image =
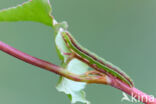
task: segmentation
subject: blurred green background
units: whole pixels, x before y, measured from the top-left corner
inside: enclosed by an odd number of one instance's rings
[[[156,76],[155,77],[156,69],[156,4],[156,0],[51,0],[53,7],[53,14],[58,21],[62,21],[66,20],[69,25],[69,30],[79,42],[90,50],[94,52],[108,60],[114,64],[122,68],[127,74],[131,76],[135,83],[136,87],[145,92],[156,96],[156,82],[155,84]],[[57,92],[55,88],[59,76],[47,71],[38,68],[18,60],[0,51],[0,104],[70,104],[68,97],[63,93]],[[27,22],[19,22],[13,23],[2,22],[0,25],[0,40],[20,50],[29,54],[49,61],[58,65],[61,64],[57,56],[54,44],[54,39],[52,27],[48,27],[39,23]],[[91,101],[94,104],[133,104],[126,101],[122,102],[120,101],[122,97],[122,92],[108,86],[92,84],[87,86],[85,90],[87,94],[87,99]],[[0,0],[0,9],[1,9],[17,5],[17,4],[22,3],[27,0]]]

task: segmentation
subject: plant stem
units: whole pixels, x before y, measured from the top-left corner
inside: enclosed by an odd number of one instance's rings
[[[8,54],[25,62],[41,68],[47,70],[51,72],[53,72],[57,74],[65,77],[72,80],[81,82],[92,83],[102,83],[107,84],[107,79],[106,81],[105,77],[100,79],[100,81],[98,77],[90,77],[77,75],[73,73],[71,73],[67,70],[62,68],[63,67],[58,66],[46,61],[36,58],[20,51],[0,41],[0,50]]]
[[[133,102],[139,102],[139,101],[144,103],[145,104],[156,104],[156,98],[155,100],[154,96],[151,96],[141,91],[134,87],[132,87],[132,88],[127,85],[123,83],[119,80],[112,80],[111,86],[121,90],[122,91],[135,98],[136,99],[138,99],[138,101],[137,101],[133,99]],[[130,100],[132,100],[131,98]]]
[[[62,67],[55,65],[51,63],[34,57],[20,51],[0,41],[0,50],[8,54],[21,60],[25,62],[41,68],[57,74],[72,80],[80,82],[93,83],[104,84],[108,84],[115,88],[119,89],[124,92],[146,104],[156,104],[156,100],[152,101],[152,97],[142,92],[135,88],[131,88],[119,80],[115,79],[115,80],[110,78],[107,76],[106,75],[102,76],[92,76],[82,75],[78,75],[68,72],[68,70],[62,68]]]

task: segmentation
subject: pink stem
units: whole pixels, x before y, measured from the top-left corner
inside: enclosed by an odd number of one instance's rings
[[[81,77],[72,73],[71,73],[60,67],[48,62],[34,57],[20,51],[0,41],[0,50],[6,53],[23,61],[33,65],[55,73],[70,79],[73,80],[82,82],[95,83],[99,83],[108,84],[107,78],[103,78],[99,79],[97,76],[97,78],[93,77]],[[156,104],[156,99],[153,100],[155,101],[151,101],[153,98],[150,96],[142,92],[135,88],[131,88],[118,80],[112,80],[109,82],[111,86],[121,90],[122,91],[130,95],[131,96],[135,97],[137,99],[146,104]]]
[[[114,80],[114,82],[112,79],[111,86],[121,90],[122,91],[126,93],[132,97],[134,97],[135,99],[132,98],[130,100],[133,102],[143,102],[145,104],[156,104],[156,98],[155,100],[154,96],[151,96],[147,94],[142,92],[142,91],[139,90],[134,87],[131,88],[127,85],[118,80]],[[139,100],[137,101],[138,100],[134,100],[137,99]]]
[[[72,74],[66,70],[65,70],[62,68],[58,66],[48,62],[34,57],[20,51],[0,41],[0,50],[8,54],[21,60],[27,63],[31,64],[35,66],[37,66],[44,69],[55,73],[68,78],[76,81],[83,81],[84,79]]]

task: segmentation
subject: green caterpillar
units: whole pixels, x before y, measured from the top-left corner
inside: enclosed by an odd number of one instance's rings
[[[76,57],[81,60],[87,64],[91,67],[99,71],[100,72],[104,73],[109,76],[112,77],[116,78],[125,83],[129,86],[132,87],[134,86],[133,82],[130,77],[126,74],[119,68],[115,66],[109,62],[96,55],[95,54],[90,52],[86,49],[84,48],[80,45],[78,43],[70,34],[66,32],[62,32],[62,36],[66,44],[66,45],[69,49],[71,51],[74,53],[75,53]]]

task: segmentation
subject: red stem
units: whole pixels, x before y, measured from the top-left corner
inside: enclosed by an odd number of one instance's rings
[[[131,88],[125,84],[118,80],[111,80],[110,78],[106,77],[106,76],[102,78],[103,77],[85,77],[79,76],[69,72],[66,70],[58,66],[48,62],[34,57],[20,51],[0,41],[0,50],[6,53],[23,61],[33,65],[55,73],[70,79],[75,81],[91,83],[98,83],[107,84],[111,85],[111,86],[121,90],[122,91],[130,95],[131,96],[135,97],[137,99],[146,104],[156,104],[156,99],[154,99],[155,100],[151,102],[151,101],[153,98],[150,96],[142,92],[135,88]]]
[[[96,77],[92,77],[80,76],[73,73],[71,73],[67,70],[60,67],[49,62],[36,58],[20,51],[0,41],[0,50],[12,56],[21,60],[25,62],[41,68],[42,68],[51,72],[53,72],[57,74],[72,80],[81,82],[94,83],[100,83],[107,84],[107,82],[105,78],[98,79],[100,78]]]

